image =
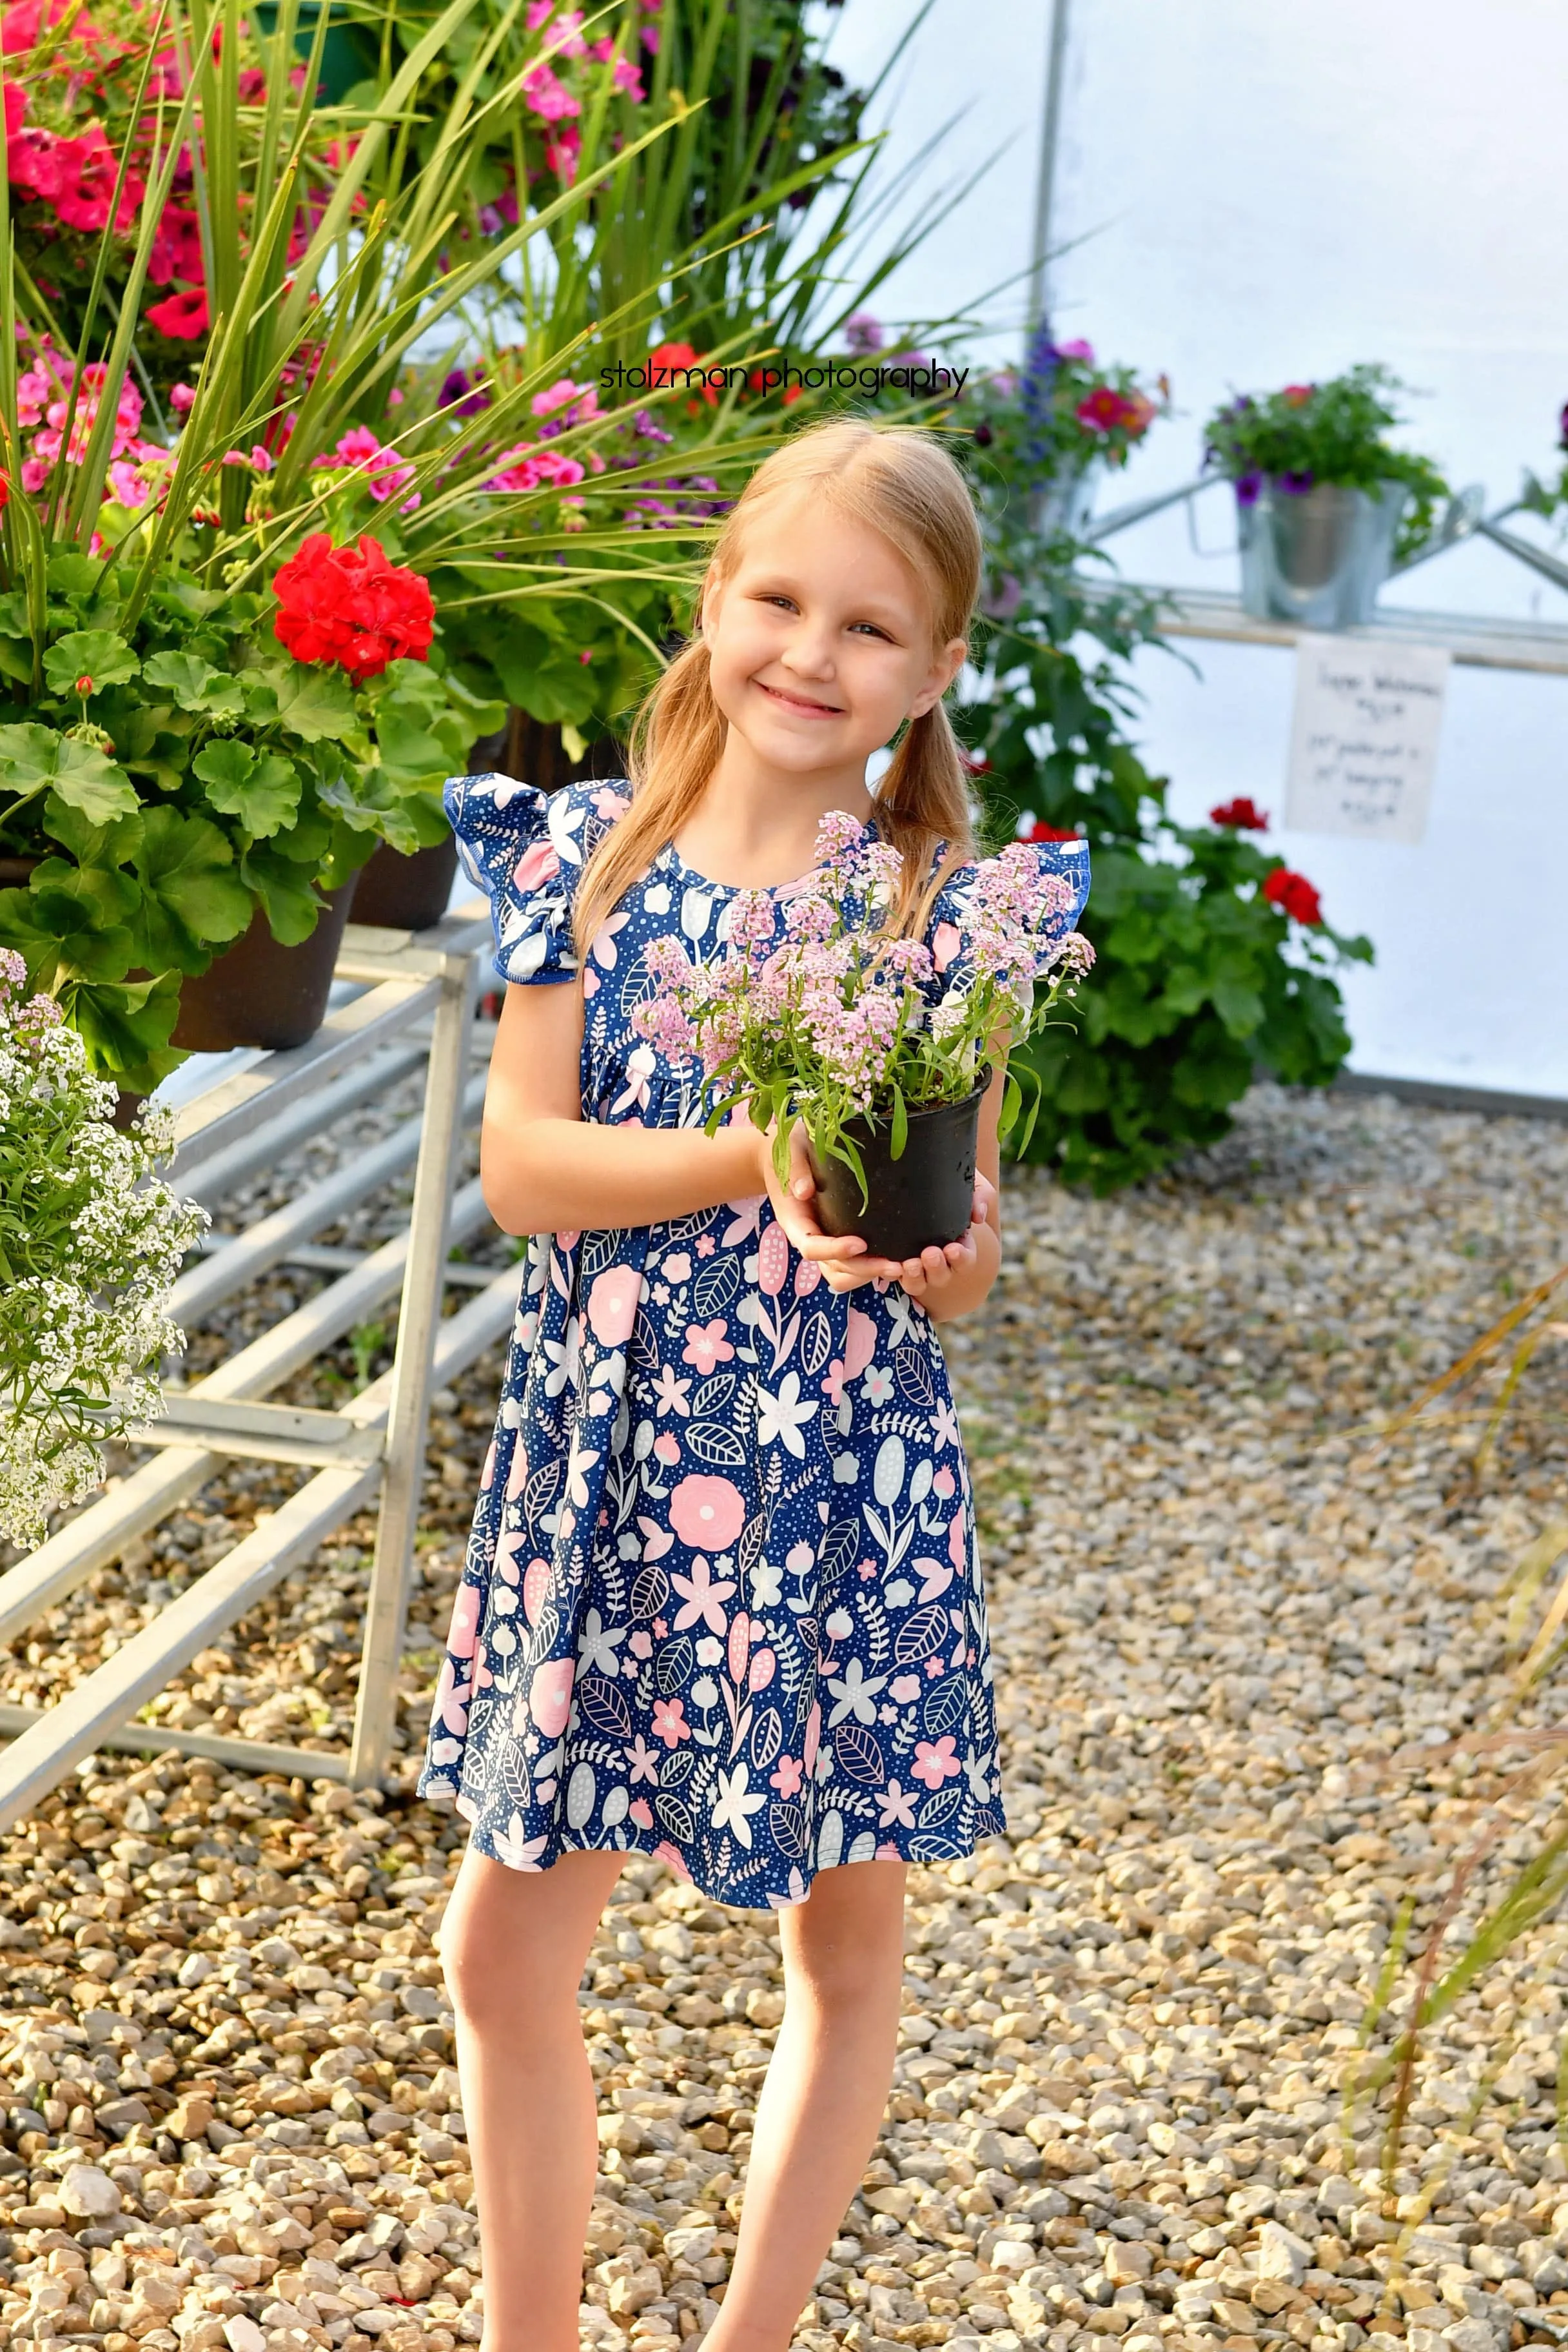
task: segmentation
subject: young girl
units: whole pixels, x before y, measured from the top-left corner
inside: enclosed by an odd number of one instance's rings
[[[973,872],[964,770],[942,702],[965,656],[982,550],[963,475],[934,439],[841,421],[808,429],[759,468],[716,538],[695,635],[655,688],[635,733],[631,787],[575,786],[551,797],[493,774],[454,782],[447,803],[468,864],[491,898],[507,995],[492,1059],[481,1150],[486,1198],[503,1230],[531,1236],[521,1311],[435,1709],[421,1793],[453,1799],[473,1827],[442,1935],[484,2238],[488,2352],[574,2352],[597,2150],[593,2082],[581,2036],[576,1989],[625,1853],[654,1853],[717,1902],[780,1911],[787,2008],[758,2109],[735,2263],[708,2352],[782,2352],[863,2172],[887,2098],[900,2016],[905,1862],[954,1859],[1005,1828],[968,1475],[935,1327],[982,1304],[999,1269],[997,1077],[984,1099],[973,1221],[965,1238],[900,1265],[820,1232],[800,1149],[782,1186],[765,1137],[742,1118],[709,1138],[698,1066],[662,1061],[632,1027],[651,942],[670,934],[710,953],[738,891],[786,892],[811,866],[819,819],[844,811],[901,853],[896,930],[960,940]],[[1071,842],[1039,857],[1087,895],[1087,854]],[[876,793],[865,782],[869,754],[899,738]]]

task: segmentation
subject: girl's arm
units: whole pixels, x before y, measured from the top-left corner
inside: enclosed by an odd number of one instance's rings
[[[897,1281],[939,1322],[972,1312],[984,1302],[999,1272],[1001,1260],[999,1122],[1007,1058],[1004,1050],[995,1059],[995,1075],[981,1105],[974,1202],[970,1229],[962,1240],[925,1250],[920,1258],[900,1262],[856,1255],[852,1263],[827,1264],[824,1280],[837,1293],[879,1279]],[[804,1133],[798,1125],[792,1133],[792,1174],[787,1188],[778,1183],[769,1153],[764,1155],[763,1171],[775,1215],[792,1244],[805,1256],[824,1258],[834,1245],[821,1232],[810,1205],[815,1188],[806,1159]]]
[[[749,1121],[726,1128],[710,1139],[699,1129],[647,1129],[637,1123],[604,1124],[583,1119],[580,1068],[583,1032],[581,983],[509,984],[490,1065],[482,1126],[480,1171],[485,1201],[498,1225],[512,1234],[630,1227],[664,1221],[764,1192],[768,1141]],[[864,1243],[854,1237],[836,1241],[819,1234],[812,1256],[842,1262],[864,1254]]]

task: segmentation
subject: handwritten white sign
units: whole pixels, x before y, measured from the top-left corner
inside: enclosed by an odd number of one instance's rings
[[[1441,726],[1449,656],[1445,647],[1306,634],[1299,641],[1295,702],[1284,820],[1289,829],[1415,845],[1424,837]]]

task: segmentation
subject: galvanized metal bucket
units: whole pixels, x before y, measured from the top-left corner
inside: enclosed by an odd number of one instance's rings
[[[1101,467],[1100,460],[1091,457],[1085,463],[1067,468],[1028,492],[1028,515],[1030,526],[1035,534],[1043,537],[1063,532],[1080,537],[1092,511]]]
[[[1336,629],[1362,625],[1372,618],[1377,593],[1392,568],[1394,545],[1408,494],[1403,485],[1385,482],[1376,493],[1322,483],[1296,494],[1268,484],[1261,488],[1253,503],[1237,504],[1244,611],[1254,617],[1293,622],[1311,628]]]

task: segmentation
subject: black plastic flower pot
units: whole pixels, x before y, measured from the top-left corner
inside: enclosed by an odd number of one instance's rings
[[[200,975],[184,980],[173,1044],[181,1050],[219,1053],[242,1046],[290,1051],[313,1036],[324,1019],[336,961],[355,892],[356,876],[344,886],[325,894],[326,905],[313,930],[302,942],[285,946],[275,940],[265,915],[258,908],[247,929]]]
[[[412,853],[401,853],[385,842],[381,843],[357,877],[353,918],[357,924],[412,930],[429,929],[445,916],[457,871],[458,855],[455,838],[449,835],[445,840]]]
[[[964,1099],[910,1113],[904,1151],[893,1159],[889,1126],[883,1120],[875,1130],[862,1121],[852,1122],[845,1131],[860,1154],[865,1176],[865,1198],[853,1169],[836,1158],[823,1167],[810,1152],[811,1171],[817,1188],[813,1206],[823,1232],[835,1236],[858,1234],[866,1241],[869,1255],[901,1261],[963,1237],[972,1220],[980,1108],[990,1079],[987,1072],[974,1092]]]

